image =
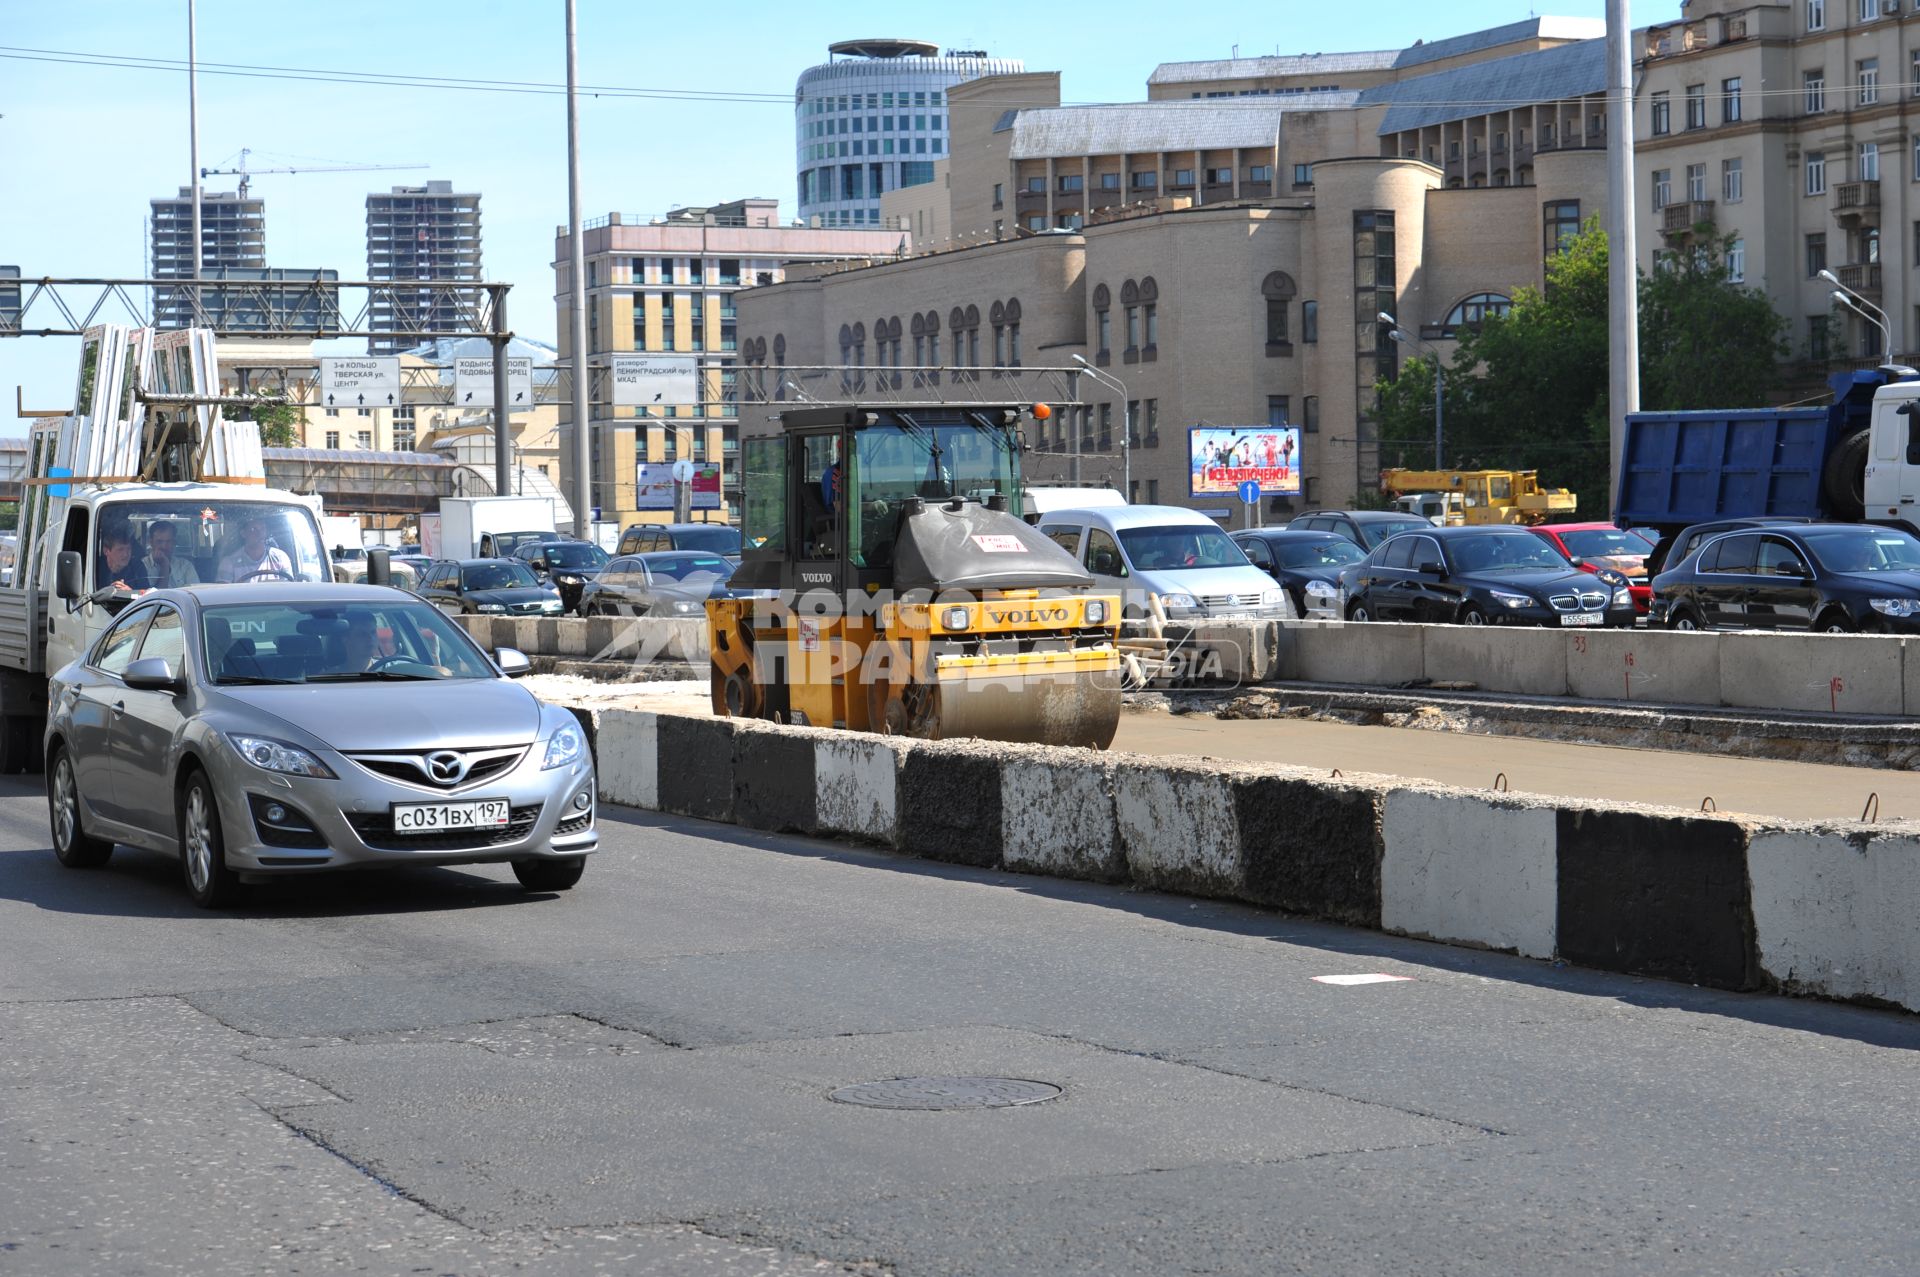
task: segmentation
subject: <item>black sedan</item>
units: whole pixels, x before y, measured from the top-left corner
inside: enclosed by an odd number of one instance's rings
[[[1343,571],[1366,560],[1366,553],[1346,536],[1329,531],[1306,531],[1289,527],[1285,528],[1244,530],[1232,536],[1254,565],[1267,572],[1290,593],[1297,615],[1303,618],[1340,619],[1340,579]]]
[[[558,592],[539,581],[526,563],[509,559],[438,560],[430,569],[416,593],[445,612],[527,616],[560,616],[563,606]]]
[[[586,586],[579,607],[585,616],[704,616],[706,599],[730,597],[727,583],[736,566],[724,556],[711,553],[660,551],[616,557]]]
[[[1920,541],[1905,531],[1868,525],[1805,524],[1726,532],[1704,543],[1684,561],[1655,579],[1652,620],[1673,629],[1809,629],[1825,632],[1920,632]]]
[[[1514,624],[1595,627],[1627,627],[1635,624],[1635,611],[1626,579],[1609,571],[1593,575],[1576,569],[1549,543],[1522,527],[1431,527],[1424,532],[1399,534],[1377,546],[1363,564],[1348,570],[1346,616],[1351,621],[1453,622],[1470,625]]]
[[[596,577],[609,560],[608,554],[598,546],[585,541],[571,540],[548,542],[527,542],[515,548],[511,557],[528,564],[543,583],[551,584],[559,593],[565,608],[570,611],[577,609],[586,583]]]

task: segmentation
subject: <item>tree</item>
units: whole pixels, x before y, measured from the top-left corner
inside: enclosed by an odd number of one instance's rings
[[[305,424],[304,411],[295,405],[284,403],[257,407],[252,410],[253,419],[259,427],[262,445],[268,447],[295,447],[301,444],[301,426]]]
[[[1610,488],[1608,353],[1609,254],[1606,235],[1594,218],[1545,266],[1546,289],[1519,289],[1510,311],[1463,332],[1446,374],[1446,462],[1451,468],[1537,469],[1546,485],[1573,488],[1585,513],[1604,513]],[[1788,322],[1774,311],[1764,294],[1731,280],[1726,260],[1729,241],[1711,237],[1640,283],[1641,406],[1648,411],[1756,406],[1767,401],[1788,351]],[[1394,383],[1381,383],[1379,419],[1383,457],[1426,467],[1432,454],[1433,361],[1427,358],[1407,361]]]

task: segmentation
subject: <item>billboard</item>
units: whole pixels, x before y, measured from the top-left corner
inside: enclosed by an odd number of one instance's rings
[[[1301,440],[1299,427],[1289,426],[1203,427],[1189,429],[1190,497],[1235,497],[1242,482],[1256,481],[1264,496],[1298,496],[1301,492],[1300,457]]]
[[[675,493],[674,463],[644,463],[636,467],[636,510],[673,510]],[[721,486],[721,465],[716,462],[695,462],[693,466],[690,510],[716,510],[720,508]]]

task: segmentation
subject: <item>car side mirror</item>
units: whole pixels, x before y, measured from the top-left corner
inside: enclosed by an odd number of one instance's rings
[[[128,689],[179,692],[185,690],[185,681],[176,671],[172,663],[164,658],[144,658],[131,663],[121,677]]]
[[[502,673],[510,678],[521,678],[532,672],[531,660],[520,650],[508,647],[496,648],[495,659]]]
[[[63,600],[76,600],[84,596],[83,582],[84,564],[82,555],[76,551],[63,551],[58,554],[56,569],[56,596]]]
[[[1420,574],[1434,576],[1438,578],[1443,578],[1447,575],[1443,563],[1433,561],[1421,562],[1417,570]]]
[[[387,586],[391,584],[391,564],[390,551],[383,549],[374,549],[367,552],[367,583],[376,586]]]

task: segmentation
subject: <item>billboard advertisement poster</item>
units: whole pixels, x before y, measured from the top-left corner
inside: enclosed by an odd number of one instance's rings
[[[1298,496],[1302,491],[1300,467],[1301,430],[1293,426],[1206,427],[1189,429],[1190,497],[1237,497],[1241,484],[1253,481],[1266,496]]]
[[[675,505],[674,463],[646,463],[636,466],[636,510],[673,510]],[[690,510],[718,510],[721,503],[721,465],[716,462],[695,462],[693,466]]]

